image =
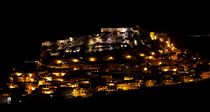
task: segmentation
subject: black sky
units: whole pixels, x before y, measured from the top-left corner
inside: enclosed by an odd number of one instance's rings
[[[40,45],[41,41],[46,40],[53,40],[67,37],[74,34],[90,34],[98,31],[102,27],[134,26],[138,24],[143,28],[157,31],[166,32],[170,32],[177,35],[172,39],[176,41],[178,46],[183,47],[189,48],[195,51],[197,51],[205,55],[209,55],[210,52],[207,46],[210,41],[210,37],[201,38],[189,37],[185,35],[192,34],[203,34],[210,33],[209,28],[209,18],[205,9],[203,10],[199,10],[195,9],[191,10],[186,8],[188,10],[179,10],[177,13],[177,9],[173,10],[168,10],[169,7],[166,7],[160,10],[152,9],[148,11],[151,8],[138,8],[143,5],[136,6],[125,8],[121,7],[113,8],[106,7],[104,11],[104,7],[97,7],[94,9],[89,9],[89,6],[84,7],[81,11],[77,10],[80,6],[76,8],[69,8],[72,6],[66,6],[60,10],[60,7],[52,6],[49,8],[42,8],[46,6],[44,4],[41,8],[37,6],[32,10],[29,6],[19,8],[21,7],[16,6],[13,10],[8,10],[8,8],[5,8],[2,13],[1,20],[1,45],[0,43],[1,51],[1,58],[0,69],[3,76],[8,67],[22,62],[25,60],[35,59],[38,58]]]

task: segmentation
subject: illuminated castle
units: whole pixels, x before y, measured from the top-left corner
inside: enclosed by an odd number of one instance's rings
[[[35,94],[45,94],[53,96],[59,94],[68,98],[80,96],[85,97],[89,96],[99,91],[108,92],[122,90],[138,89],[142,87],[158,86],[163,85],[169,85],[181,83],[186,83],[196,81],[202,79],[201,75],[196,72],[196,68],[198,65],[203,63],[203,61],[199,55],[196,55],[185,50],[180,50],[175,47],[166,33],[156,33],[143,30],[138,27],[131,28],[102,28],[100,34],[90,35],[78,37],[70,37],[64,40],[59,40],[52,42],[48,41],[42,42],[40,60],[36,62],[37,68],[35,72],[14,71],[9,78],[11,80],[8,84],[9,88],[13,89],[17,89],[21,87],[25,88],[25,93],[22,95]]]

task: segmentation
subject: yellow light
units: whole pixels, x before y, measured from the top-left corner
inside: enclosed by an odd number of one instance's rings
[[[156,40],[157,39],[157,35],[156,37],[155,32],[150,32],[151,41],[152,40]]]
[[[44,83],[44,81],[40,81],[39,80],[38,85],[43,85]]]
[[[18,72],[16,74],[17,76],[21,76],[23,74]]]
[[[158,65],[161,65],[162,63],[163,62],[158,62]]]
[[[45,90],[49,90],[51,88],[46,87],[41,89]]]
[[[12,81],[13,81],[13,78],[12,77],[8,78]]]
[[[47,90],[49,91],[45,91],[42,93],[47,94],[52,94],[54,92],[51,90]]]
[[[139,57],[140,56],[144,57],[146,55],[143,53],[139,53]]]
[[[195,80],[193,79],[189,79],[189,82],[193,82]]]
[[[130,55],[126,55],[126,59],[132,59],[132,56]]]
[[[169,70],[166,68],[162,70],[165,71],[165,72]]]
[[[114,57],[110,56],[109,55],[108,60],[114,60]]]
[[[30,81],[33,82],[34,82],[34,78],[31,78]]]
[[[175,69],[174,67],[173,71],[177,71],[176,67]]]
[[[114,86],[114,83],[109,83],[109,86]]]
[[[169,41],[166,41],[166,44],[169,44]]]
[[[60,76],[60,73],[51,73],[54,75],[58,77]]]
[[[124,80],[133,80],[133,77],[124,77]]]
[[[61,64],[62,62],[62,60],[57,60],[56,62],[57,64]]]
[[[69,50],[65,50],[66,53],[71,52]]]
[[[150,35],[153,35],[151,36],[155,35],[155,32],[150,32]]]
[[[34,87],[30,87],[32,88],[30,89],[34,91],[36,88]]]
[[[163,50],[159,50],[159,51],[162,55],[163,51]]]
[[[153,37],[155,41],[156,40],[157,40],[158,37],[156,35]]]
[[[160,39],[161,43],[163,40],[161,37]]]
[[[48,81],[52,81],[52,77],[46,77],[44,78]]]
[[[76,62],[75,63],[80,61],[77,59],[72,59],[72,62]]]
[[[209,64],[210,66],[210,61]]]
[[[63,76],[67,73],[61,73],[61,76]]]
[[[91,82],[87,81],[81,81],[82,84],[89,84]]]
[[[154,59],[154,57],[152,56],[147,57],[150,59]]]
[[[15,88],[15,86],[11,85],[8,87],[11,89]]]
[[[78,68],[76,67],[74,67],[73,70],[78,70]]]
[[[32,74],[31,73],[27,74],[30,76],[28,77],[32,77]]]
[[[174,47],[172,47],[171,49],[173,52],[174,48]]]
[[[170,47],[170,44],[167,44],[168,47]]]
[[[151,52],[151,55],[155,55],[155,52]]]
[[[143,70],[146,71],[149,69],[146,67],[145,66]]]
[[[58,81],[62,81],[61,82],[65,80],[61,79],[58,79]]]
[[[96,58],[94,57],[90,57],[89,60],[91,62],[95,62],[96,60]]]

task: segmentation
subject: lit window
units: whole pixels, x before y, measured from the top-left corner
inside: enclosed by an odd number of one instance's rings
[[[77,59],[72,59],[72,62],[76,62],[75,63],[80,61]]]
[[[30,76],[28,77],[32,77],[32,74],[31,73],[27,74]]]
[[[70,52],[70,50],[65,50],[66,53]]]
[[[114,86],[114,83],[110,83],[107,85],[111,86]]]
[[[153,56],[149,56],[148,59],[154,59],[154,57]]]
[[[151,41],[152,40],[157,40],[157,35],[156,37],[155,32],[150,32]]]
[[[30,87],[32,88],[30,89],[34,91],[36,88],[34,87]]]
[[[171,70],[176,71],[178,70],[175,68]]]
[[[133,77],[124,77],[124,80],[133,80]]]
[[[21,76],[23,74],[18,72],[16,74],[17,76]]]
[[[170,44],[167,44],[168,47],[170,47]]]
[[[160,39],[161,43],[163,40],[161,37]]]
[[[146,71],[149,69],[146,67],[145,66],[143,70]]]
[[[74,66],[73,70],[79,70],[79,68],[75,67]]]
[[[61,64],[62,62],[62,60],[57,60],[56,62],[57,64]]]
[[[92,62],[96,61],[96,58],[95,57],[91,57],[90,56],[89,61]]]
[[[61,73],[61,76],[63,76],[67,73]]]
[[[52,77],[46,77],[44,78],[48,81],[52,81]]]
[[[132,59],[132,56],[130,55],[126,55],[126,57],[124,58],[128,59]]]
[[[54,75],[58,77],[60,76],[60,73],[51,73]]]
[[[158,65],[161,65],[162,63],[163,62],[158,62]]]
[[[30,81],[33,82],[34,82],[34,78],[31,78]]]
[[[109,56],[108,59],[109,60],[114,60],[114,57],[113,56]]]
[[[151,55],[155,55],[155,52],[151,52]]]
[[[44,83],[44,81],[38,81],[38,85],[43,85]]]
[[[159,51],[162,55],[163,51],[163,50],[159,50]]]
[[[166,72],[169,70],[166,68],[164,69],[162,70]]]
[[[12,89],[17,87],[18,86],[12,85],[10,85],[9,88]]]
[[[64,80],[60,78],[56,80],[63,82],[61,81],[65,81]]]
[[[139,56],[144,57],[145,55],[146,54],[140,53],[139,52]]]

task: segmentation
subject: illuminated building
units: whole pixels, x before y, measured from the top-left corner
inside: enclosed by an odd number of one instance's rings
[[[138,89],[142,87],[148,87],[160,85],[169,85],[186,82],[192,82],[196,80],[196,78],[191,76],[195,71],[195,67],[197,67],[197,63],[202,63],[202,59],[196,60],[200,58],[192,53],[192,57],[188,59],[188,51],[177,49],[166,33],[150,32],[135,28],[102,28],[100,33],[93,35],[77,37],[70,37],[64,40],[50,41],[46,41],[42,43],[40,55],[40,60],[36,64],[36,70],[32,72],[14,70],[12,74],[9,77],[8,87],[12,90],[21,86],[24,85],[27,94],[33,94],[34,91],[46,95],[54,95],[61,89],[65,90],[65,95],[69,97],[85,97],[95,92],[102,91],[109,92],[114,91]],[[208,74],[203,74],[200,76],[204,79],[209,78]],[[178,78],[174,78],[176,75]],[[194,68],[190,67],[193,65]]]

